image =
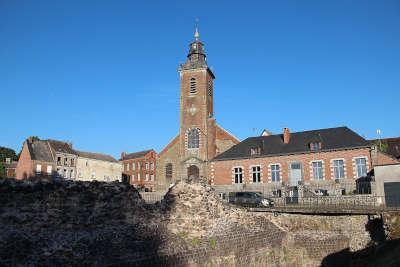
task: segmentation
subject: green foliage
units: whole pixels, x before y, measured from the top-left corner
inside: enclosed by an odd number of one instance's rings
[[[217,247],[217,240],[214,238],[212,238],[209,240],[211,248],[214,249]]]
[[[196,246],[195,247],[199,246],[200,242],[200,239],[196,237],[194,237],[191,241],[192,246]]]
[[[372,143],[377,147],[378,151],[383,152],[387,152],[388,150],[388,144],[383,142],[380,140],[376,140]]]
[[[4,162],[6,158],[10,158],[15,161],[19,159],[18,158],[15,151],[13,149],[5,147],[0,146],[0,162]]]
[[[1,161],[0,163],[0,178],[7,176],[6,175],[6,171],[4,166],[3,165]]]

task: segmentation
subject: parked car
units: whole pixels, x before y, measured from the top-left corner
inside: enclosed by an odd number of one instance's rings
[[[230,192],[229,195],[229,203],[245,206],[266,207],[272,207],[274,206],[274,202],[272,199],[263,197],[261,193],[257,192]]]

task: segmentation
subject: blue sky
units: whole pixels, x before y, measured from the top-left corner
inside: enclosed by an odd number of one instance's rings
[[[106,153],[118,157],[121,151],[134,151],[150,148],[161,150],[179,131],[179,82],[177,70],[178,64],[184,62],[193,36],[195,17],[200,19],[200,39],[205,43],[209,66],[215,71],[215,114],[218,123],[240,139],[259,134],[263,128],[279,134],[284,126],[297,131],[346,125],[367,138],[376,138],[376,129],[381,129],[383,137],[400,136],[399,115],[400,83],[400,2],[396,0],[373,1],[367,0],[347,1],[108,1],[25,1],[1,0],[0,5],[0,86],[1,104],[0,145],[19,150],[24,140],[30,135],[69,141],[78,149]]]

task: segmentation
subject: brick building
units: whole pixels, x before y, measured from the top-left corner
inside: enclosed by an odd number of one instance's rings
[[[385,165],[392,164],[396,164],[400,163],[400,138],[398,137],[396,138],[391,138],[371,140],[371,144],[373,147],[373,149],[371,153],[372,157],[372,164],[375,166]]]
[[[16,174],[16,171],[17,161],[14,161],[10,158],[6,158],[4,162],[1,164],[3,165],[5,169],[5,173],[6,177],[11,178],[15,178]]]
[[[222,192],[227,192],[244,190],[259,191],[267,195],[280,195],[284,193],[298,195],[300,187],[303,192],[308,191],[314,193],[327,192],[331,195],[340,195],[355,191],[356,179],[366,177],[371,168],[371,147],[370,143],[347,127],[333,128],[291,133],[286,127],[282,134],[251,137],[214,158],[210,165],[210,181],[216,190]]]
[[[157,161],[157,174],[158,184],[169,184],[175,181],[183,178],[192,177],[208,177],[208,162],[216,155],[223,152],[240,141],[217,124],[214,115],[214,103],[213,105],[214,91],[213,82],[215,78],[213,71],[208,67],[203,43],[199,39],[197,28],[195,34],[195,40],[189,45],[189,51],[186,62],[180,65],[178,70],[180,78],[180,127],[178,135],[160,152]]]
[[[71,143],[54,140],[38,140],[31,137],[24,142],[20,157],[17,164],[16,171],[16,179],[23,179],[39,177],[45,177],[52,178],[56,177],[60,178],[76,180],[95,180],[102,181],[121,180],[121,167],[119,162],[110,156],[102,154],[78,151],[74,150]],[[78,176],[77,174],[77,166],[79,160],[81,162]],[[97,172],[97,176],[92,174]]]
[[[151,150],[147,150],[128,154],[124,152],[121,153],[121,157],[120,161],[122,164],[122,169],[123,177],[125,181],[132,185],[139,186],[143,186],[151,190],[155,189],[156,179],[156,168],[157,154],[152,148]]]

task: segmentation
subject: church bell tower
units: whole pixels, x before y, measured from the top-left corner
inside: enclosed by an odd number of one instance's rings
[[[179,150],[181,165],[181,171],[182,177],[196,178],[197,177],[207,177],[207,169],[208,161],[215,156],[216,146],[215,138],[216,126],[213,112],[213,81],[215,77],[213,73],[209,68],[206,61],[206,56],[203,43],[199,39],[199,34],[196,27],[194,39],[190,44],[189,51],[186,62],[179,67],[180,81],[180,146]]]

